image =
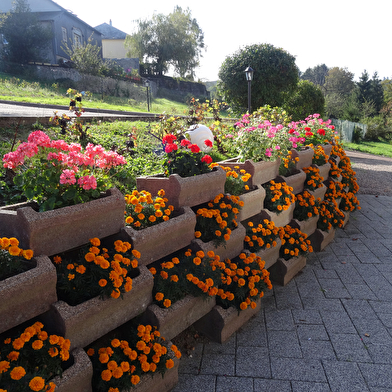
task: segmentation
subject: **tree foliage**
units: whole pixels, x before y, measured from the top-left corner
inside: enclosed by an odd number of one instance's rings
[[[323,87],[325,83],[326,76],[328,75],[329,69],[325,64],[321,64],[316,66],[312,68],[307,68],[305,72],[301,74],[300,78],[303,80],[307,80],[318,86]]]
[[[4,37],[7,42],[3,49],[4,58],[8,61],[21,64],[25,64],[31,61],[41,61],[46,60],[45,56],[45,52],[48,48],[52,38],[52,33],[49,28],[44,28],[36,15],[32,13],[28,4],[27,0],[16,0],[13,4],[12,12],[0,16],[0,32]]]
[[[129,48],[128,55],[139,57],[143,63],[152,65],[154,71],[160,75],[168,71],[169,66],[173,66],[176,73],[183,77],[188,76],[193,79],[195,69],[199,64],[199,60],[204,44],[204,35],[196,20],[192,18],[189,8],[185,10],[178,6],[176,6],[173,12],[166,16],[162,14],[154,14],[151,20],[138,20],[138,31],[126,38],[125,44]]]
[[[366,70],[362,73],[357,84],[359,91],[359,102],[362,104],[366,102],[371,102],[374,106],[375,113],[379,113],[383,105],[384,96],[384,92],[383,87],[376,71],[371,80]]]
[[[251,105],[254,110],[267,104],[273,106],[282,106],[287,95],[294,92],[298,82],[298,78],[299,70],[295,63],[295,57],[282,49],[269,44],[255,44],[239,50],[231,56],[228,56],[223,63],[219,71],[219,89],[225,100],[237,111],[243,111],[247,106],[247,92],[248,86],[245,77],[244,70],[249,66],[254,69],[254,75],[251,87],[252,91],[251,98]]]
[[[311,114],[318,113],[323,117],[324,111],[325,99],[320,87],[307,80],[300,80],[297,87],[296,91],[290,96],[286,100],[283,106],[291,117],[293,121],[298,121],[302,120]]]

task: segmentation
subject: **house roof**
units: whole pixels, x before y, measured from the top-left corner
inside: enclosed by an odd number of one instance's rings
[[[126,33],[112,26],[111,24],[103,23],[103,24],[96,26],[95,29],[99,31],[102,35],[102,39],[125,39],[127,35]]]

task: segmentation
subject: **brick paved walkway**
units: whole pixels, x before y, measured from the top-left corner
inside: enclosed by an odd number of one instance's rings
[[[362,210],[351,214],[349,223],[344,230],[339,229],[333,242],[324,251],[310,255],[306,268],[285,287],[276,286],[264,297],[261,311],[223,345],[211,342],[197,345],[191,358],[184,357],[181,361],[179,382],[172,392],[287,392],[322,392],[326,391],[341,392],[392,392],[392,197],[367,195],[359,195]]]

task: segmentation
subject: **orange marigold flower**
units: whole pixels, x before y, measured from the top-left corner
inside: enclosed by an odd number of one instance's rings
[[[164,294],[160,292],[158,292],[157,294],[156,292],[155,299],[158,301],[162,301],[164,297]]]
[[[107,284],[107,280],[105,279],[100,279],[98,283],[100,287],[105,287]]]
[[[134,385],[138,384],[140,381],[140,377],[137,375],[132,375],[131,378],[131,383]]]
[[[163,302],[163,305],[167,308],[171,306],[171,301],[169,299],[165,299]]]
[[[41,377],[37,377],[39,376],[35,377],[29,382],[29,386],[31,390],[36,391],[40,391],[44,388],[45,384],[45,380]]]
[[[16,366],[18,367],[13,368],[10,373],[10,377],[14,380],[20,380],[26,373],[26,372],[24,368],[20,366]]]
[[[106,369],[102,371],[101,376],[102,380],[105,381],[110,381],[110,380],[112,377],[112,372],[110,370]]]
[[[172,359],[168,359],[166,362],[166,368],[169,369],[173,368],[174,366],[174,361]]]
[[[32,348],[35,350],[40,350],[43,346],[43,341],[38,339],[39,340],[35,340],[32,344]]]

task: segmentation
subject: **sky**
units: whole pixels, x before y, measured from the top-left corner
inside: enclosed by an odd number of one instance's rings
[[[285,50],[296,58],[296,64],[301,72],[324,63],[330,68],[335,67],[346,68],[354,74],[354,80],[358,80],[365,69],[371,78],[376,71],[380,79],[392,77],[392,51],[390,27],[392,11],[392,0],[377,0],[362,2],[351,0],[282,0],[278,1],[248,0],[243,3],[212,0],[189,1],[185,0],[149,0],[145,2],[136,2],[129,0],[111,0],[104,2],[93,0],[81,0],[77,2],[66,0],[54,0],[61,6],[77,15],[81,19],[94,27],[111,20],[113,26],[128,34],[135,33],[138,19],[151,19],[154,13],[167,15],[171,13],[177,5],[185,9],[189,9],[203,31],[206,48],[200,60],[200,67],[196,69],[196,77],[203,81],[214,81],[218,79],[219,69],[226,57],[230,56],[246,46],[256,44],[269,44]],[[249,64],[256,72],[258,67]]]

